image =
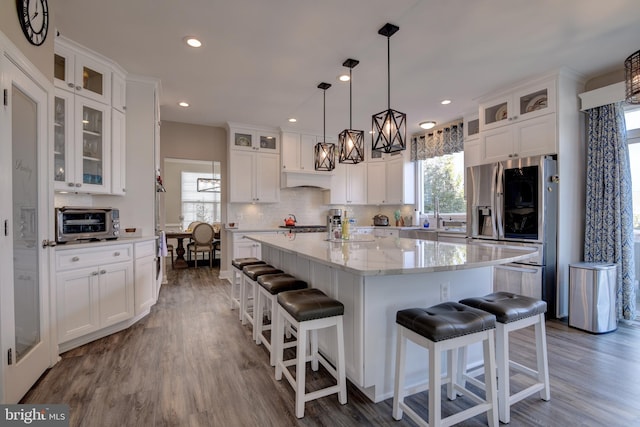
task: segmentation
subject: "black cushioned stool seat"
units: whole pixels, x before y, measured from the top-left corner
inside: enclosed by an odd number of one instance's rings
[[[277,295],[278,307],[276,325],[273,341],[277,355],[275,376],[276,380],[281,380],[283,374],[296,392],[296,418],[303,418],[305,402],[337,393],[339,402],[345,405],[347,401],[345,357],[343,323],[344,305],[340,302],[328,296],[318,289],[310,288],[298,290],[282,292]],[[314,372],[318,370],[320,362],[336,380],[336,384],[328,387],[310,392],[305,392],[306,362],[311,361],[311,367]],[[334,327],[336,331],[335,336],[337,340],[334,346],[330,344],[335,359],[333,366],[318,350],[317,330]],[[287,321],[297,330],[296,351],[296,358],[284,360],[284,326]],[[295,378],[288,367],[295,365]],[[311,351],[307,356],[307,346]]]
[[[538,392],[541,399],[546,401],[550,399],[550,385],[549,381],[546,336],[545,315],[547,308],[546,302],[538,299],[507,292],[496,292],[484,296],[464,299],[460,303],[491,313],[497,317],[496,330],[496,351],[498,386],[499,418],[502,423],[510,423],[510,407],[521,400]],[[509,348],[509,332],[525,328],[534,325],[536,344],[536,370],[510,359]],[[532,379],[529,386],[512,395],[510,391],[510,372],[511,368]],[[477,372],[465,372],[462,376],[462,382],[468,381],[480,387],[484,384],[476,378]],[[460,358],[460,364],[466,363],[466,350]],[[461,365],[460,370],[464,372]]]
[[[398,311],[396,318],[397,323],[435,342],[481,331],[494,328],[496,317],[484,311],[453,302],[447,302],[428,308],[414,308]]]
[[[236,306],[240,308],[241,302],[241,292],[242,270],[246,265],[267,264],[263,261],[254,257],[247,257],[245,258],[240,258],[232,259],[232,277],[230,293],[229,295],[230,299],[230,304],[232,311]],[[239,319],[242,320],[242,313],[239,309]]]
[[[449,426],[486,412],[489,425],[498,427],[498,406],[495,374],[495,355],[494,343],[496,319],[494,315],[456,302],[446,302],[427,308],[411,308],[398,311],[396,315],[397,338],[393,414],[394,420],[401,420],[404,413],[419,425],[427,425],[427,420],[423,419],[404,399],[410,396],[428,389],[428,426]],[[485,396],[481,397],[458,383],[458,365],[456,358],[460,349],[478,342],[482,342],[483,350],[484,374],[488,378]],[[428,385],[420,387],[405,387],[405,368],[408,340],[428,350]],[[453,401],[459,394],[467,396],[475,405],[443,418],[441,411],[441,388],[443,384],[447,384],[447,397]],[[441,375],[442,369],[441,364],[446,361],[446,378]],[[447,357],[443,360],[441,353],[446,351]]]
[[[241,320],[243,325],[250,323],[253,329],[253,337],[254,341],[257,339],[256,334],[255,321],[254,316],[256,307],[255,304],[257,301],[257,294],[256,281],[261,275],[284,273],[283,271],[269,264],[256,264],[243,267],[244,279],[241,285],[241,302],[240,306],[241,314]]]
[[[273,335],[273,331],[277,330],[277,323],[278,319],[277,312],[277,295],[282,292],[304,289],[308,287],[306,282],[286,273],[278,274],[267,274],[259,276],[257,280],[258,285],[255,314],[256,321],[254,326],[255,332],[256,344],[263,344],[270,351],[270,360],[271,366],[275,366],[276,360],[276,352],[274,346]],[[265,324],[264,317],[265,302],[268,307],[272,319],[270,323]],[[264,333],[268,330],[272,330],[272,336],[268,340]],[[291,347],[296,344],[293,342],[287,342],[286,346]],[[290,328],[286,331],[290,333]]]

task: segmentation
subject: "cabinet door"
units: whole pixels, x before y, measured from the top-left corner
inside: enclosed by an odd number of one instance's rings
[[[254,257],[260,259],[261,255],[261,245],[253,241],[243,240],[245,241],[238,241],[234,240],[233,258],[245,258]]]
[[[75,92],[75,67],[74,62],[75,58],[75,54],[72,50],[58,44],[55,46],[54,63],[54,83],[57,87]]]
[[[133,264],[130,262],[106,265],[99,268],[99,275],[100,327],[103,328],[131,318],[134,314]]]
[[[465,141],[464,146],[464,160],[465,168],[471,166],[479,165],[482,163],[481,152],[481,146],[480,141],[477,139],[470,141]]]
[[[155,258],[152,256],[147,256],[135,260],[135,278],[134,282],[135,294],[135,315],[138,315],[148,310],[155,302]]]
[[[58,343],[62,343],[97,330],[100,324],[98,301],[98,267],[87,268],[58,273],[56,277],[58,326]]]
[[[111,106],[120,112],[124,113],[126,109],[126,81],[125,76],[119,73],[114,71],[112,75]]]
[[[352,204],[358,204],[360,205],[367,204],[367,169],[365,163],[361,163],[352,165],[351,164],[345,165],[347,169],[347,177],[346,181],[347,189],[347,203]]]
[[[347,204],[347,187],[346,183],[348,179],[348,169],[346,164],[340,164],[338,163],[333,171],[333,175],[331,177],[331,187],[329,193],[329,204]]]
[[[300,169],[305,171],[314,172],[315,170],[315,147],[317,139],[315,135],[306,135],[302,134],[300,138]]]
[[[519,90],[514,93],[514,106],[513,119],[520,121],[525,120],[555,112],[556,100],[556,96],[555,79],[552,79],[525,87]]]
[[[300,169],[300,136],[298,133],[286,132],[282,132],[282,169],[285,171],[294,171]]]
[[[518,146],[517,154],[521,157],[527,157],[537,155],[550,154],[557,153],[557,147],[556,114],[549,114],[519,123],[515,129],[516,134],[515,136]]]
[[[280,147],[278,134],[269,132],[259,131],[255,133],[256,137],[255,139],[254,146],[258,151],[262,151],[268,153],[276,154],[280,152]]]
[[[513,107],[511,106],[512,98],[510,94],[502,97],[499,97],[480,104],[479,109],[480,129],[483,130],[493,129],[508,124],[509,114]]]
[[[385,162],[367,162],[367,200],[368,204],[380,205],[385,203],[386,193],[386,167]]]
[[[111,108],[107,106],[91,100],[75,96],[75,130],[74,134],[76,163],[74,168],[76,172],[75,182],[82,184],[75,190],[96,193],[107,193],[111,190],[110,181],[110,148]]]
[[[229,202],[254,202],[253,183],[255,178],[254,153],[236,150],[231,150],[230,155],[229,175],[230,179],[229,186],[230,191],[229,198]]]
[[[111,114],[112,114],[111,121],[112,125],[111,134],[112,137],[111,142],[111,193],[117,195],[124,195],[126,192],[126,137],[125,114],[113,108]]]
[[[513,132],[511,127],[505,126],[500,128],[489,131],[483,132],[481,137],[482,143],[481,147],[483,156],[483,163],[505,160],[513,156],[514,153]]]
[[[96,61],[86,56],[77,53],[75,56],[75,75],[74,79],[76,94],[77,94],[104,104],[109,104],[111,100],[111,70],[106,64]]]
[[[280,177],[279,156],[274,154],[269,154],[257,153],[255,159],[255,190],[255,202],[270,203],[279,201]]]
[[[54,117],[54,186],[56,190],[69,191],[73,191],[76,185],[74,168],[75,164],[75,147],[73,122],[74,114],[74,94],[65,90],[56,89],[55,93],[54,106],[55,110]]]

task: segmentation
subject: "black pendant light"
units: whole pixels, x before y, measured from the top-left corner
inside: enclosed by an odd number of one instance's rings
[[[315,171],[332,171],[335,167],[335,144],[326,142],[326,90],[332,86],[330,84],[322,82],[317,87],[323,90],[323,142],[318,142],[315,147]]]
[[[387,22],[377,33],[387,37],[388,63],[388,109],[372,116],[372,125],[373,129],[372,138],[372,150],[388,153],[396,152],[406,149],[406,114],[391,109],[390,104],[390,37],[398,31],[399,27]]]
[[[626,102],[632,104],[640,104],[640,50],[639,50],[628,57],[625,61],[625,71],[626,93]]]
[[[339,135],[339,162],[355,164],[364,161],[364,131],[360,130],[354,130],[352,124],[352,69],[359,64],[359,61],[354,59],[347,59],[342,65],[349,68],[349,113],[350,119],[349,124],[349,128],[342,131]]]

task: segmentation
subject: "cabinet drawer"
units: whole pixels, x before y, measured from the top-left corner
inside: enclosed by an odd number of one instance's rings
[[[87,267],[95,265],[103,265],[117,262],[130,261],[132,257],[133,248],[131,244],[125,245],[117,245],[102,247],[77,249],[61,251],[56,254],[56,270],[59,271]]]
[[[148,241],[146,242],[135,243],[135,257],[138,259],[147,256],[155,256],[155,241]]]

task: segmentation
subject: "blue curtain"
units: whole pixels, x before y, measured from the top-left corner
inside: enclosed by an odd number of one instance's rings
[[[588,134],[586,191],[585,262],[604,262],[617,264],[617,290],[616,307],[618,318],[634,319],[636,310],[634,256],[632,201],[632,188],[628,147],[627,143],[624,113],[621,102],[588,110]]]

